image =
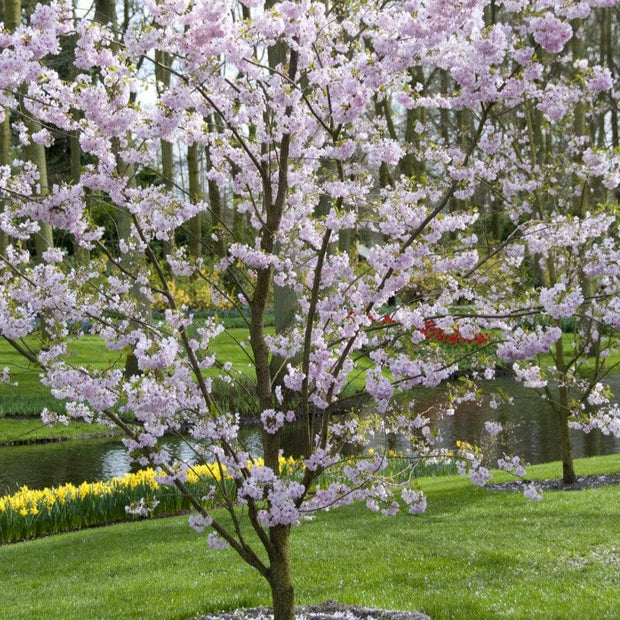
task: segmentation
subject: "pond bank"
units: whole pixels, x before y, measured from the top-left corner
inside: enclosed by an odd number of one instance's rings
[[[5,447],[51,443],[69,441],[82,441],[92,439],[117,438],[121,436],[120,432],[100,425],[93,425],[82,422],[73,422],[67,426],[59,424],[49,427],[44,425],[39,416],[7,416],[0,417],[0,448]]]

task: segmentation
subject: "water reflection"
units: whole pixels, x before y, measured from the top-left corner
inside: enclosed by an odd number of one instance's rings
[[[493,389],[501,388],[513,398],[513,404],[503,404],[493,411],[474,402],[461,403],[455,416],[445,417],[439,425],[448,446],[458,440],[465,440],[480,447],[488,464],[492,464],[505,454],[521,456],[524,460],[533,464],[558,460],[560,456],[557,419],[549,403],[537,396],[532,390],[528,389],[508,378],[494,380],[489,387]],[[620,453],[620,439],[602,435],[598,430],[585,435],[580,431],[572,431],[573,453],[575,458]],[[501,422],[504,432],[494,438],[487,433],[484,427],[485,421]],[[617,395],[620,391],[620,376],[613,376],[611,383],[612,389]]]
[[[509,392],[516,402],[512,406],[506,405],[491,411],[474,402],[463,403],[455,415],[444,419],[439,425],[447,446],[453,446],[456,440],[463,440],[480,446],[487,462],[491,464],[505,453],[511,455],[517,454],[532,464],[556,460],[560,457],[555,419],[546,402],[532,395],[530,391],[508,379],[499,379],[492,384]],[[85,442],[68,442],[0,448],[0,495],[13,491],[25,484],[31,488],[42,488],[70,482],[75,483],[107,479],[130,471],[132,467],[122,442],[107,440],[92,440]],[[620,453],[620,440],[593,432],[588,435],[576,431],[572,433],[575,457]],[[191,446],[181,439],[168,439],[167,449],[182,460],[192,460],[193,454]],[[253,454],[260,454],[260,433],[255,429],[247,428],[242,431],[246,449]],[[303,444],[292,428],[285,439],[285,450],[288,455],[298,456],[303,453]],[[406,452],[408,446],[401,438],[378,436],[375,440],[375,447],[382,446]],[[483,429],[486,420],[500,422],[506,431],[494,439]],[[423,393],[412,406],[421,411],[425,410],[438,395]],[[620,393],[620,376],[615,376],[612,388],[616,394]]]

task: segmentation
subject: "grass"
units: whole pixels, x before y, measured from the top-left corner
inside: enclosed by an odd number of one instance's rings
[[[0,384],[0,445],[26,441],[46,441],[52,439],[82,439],[114,434],[110,429],[100,426],[73,422],[67,427],[58,424],[49,429],[40,422],[39,415],[44,408],[60,413],[64,412],[64,404],[52,396],[49,389],[40,383],[40,369],[26,360],[3,339],[0,339],[0,371],[5,367],[11,368],[11,380],[18,382],[17,386],[4,384]],[[79,341],[72,344],[70,350],[70,359],[74,364],[101,368],[124,366],[124,355],[106,349],[101,339],[95,336],[86,335]],[[233,371],[248,376],[253,376],[253,370],[249,365],[247,354],[249,347],[241,348],[238,343],[247,340],[248,330],[241,328],[231,328],[217,337],[214,342],[214,348],[218,360],[222,363],[229,360],[233,365]],[[233,396],[229,386],[224,385],[223,395]],[[37,346],[33,340],[27,340],[29,346]]]
[[[29,363],[16,352],[9,348],[5,341],[0,339],[0,370],[6,367],[11,368],[11,381],[20,383],[18,386],[4,384],[0,384],[0,415],[35,415],[40,412],[46,407],[51,410],[61,411],[61,407],[59,402],[52,397],[48,388],[41,385],[39,378],[40,369]]]
[[[575,334],[571,333],[562,333],[562,340],[564,351],[564,357],[566,361],[570,361],[573,353],[573,345],[575,338]],[[611,349],[607,358],[605,358],[605,366],[608,368],[614,368],[620,365],[620,350],[616,348],[617,349]],[[542,367],[554,364],[554,357],[549,353],[539,356],[539,362]],[[588,359],[582,370],[585,374],[594,370],[594,357]],[[614,343],[618,340],[614,338]]]
[[[49,389],[40,382],[40,368],[23,357],[4,340],[0,338],[0,370],[8,366],[11,371],[11,380],[19,385],[0,384],[0,415],[19,415],[26,416],[39,415],[43,409],[47,408],[52,411],[62,412],[64,408],[63,404],[52,396]],[[96,368],[105,368],[124,365],[124,358],[121,353],[107,350],[98,336],[87,335],[72,344],[68,358],[73,364]],[[41,346],[34,337],[25,339],[26,344],[36,350]]]
[[[0,371],[7,366],[11,369],[11,381],[18,382],[17,386],[4,384],[0,386],[0,415],[22,415],[26,416],[37,415],[46,407],[59,412],[63,410],[62,404],[52,396],[49,389],[40,383],[40,368],[25,359],[3,339],[0,339]],[[98,336],[88,335],[71,344],[68,360],[76,365],[97,368],[124,367],[125,357],[123,352],[109,351]],[[233,364],[233,371],[253,377],[253,368],[249,365],[251,352],[249,345],[241,348],[240,343],[248,340],[248,330],[243,328],[231,328],[214,338],[213,347],[217,360],[222,364],[228,361]],[[36,350],[40,345],[32,338],[27,338],[26,343]]]
[[[571,492],[547,492],[538,504],[513,493],[494,493],[474,487],[461,477],[421,478],[420,484],[429,497],[428,513],[415,517],[404,514],[386,519],[357,506],[325,513],[293,532],[292,556],[298,605],[316,603],[330,599],[380,608],[424,611],[434,619],[549,618],[611,619],[620,617],[620,571],[620,542],[617,531],[620,500],[618,486]],[[188,529],[186,516],[81,531],[0,547],[0,581],[7,584],[0,605],[0,616],[15,619],[141,618],[184,619],[214,611],[269,604],[268,591],[261,578],[230,551],[208,550],[203,537]],[[620,455],[579,460],[576,465],[581,473],[620,472]],[[531,467],[532,477],[556,477],[558,463]]]
[[[0,419],[0,446],[21,443],[30,443],[63,440],[80,440],[114,436],[121,433],[107,427],[94,424],[88,424],[83,422],[73,421],[68,425],[57,424],[52,427],[45,426],[39,417],[26,417],[22,418],[6,418]]]
[[[78,422],[72,422],[68,427],[58,424],[50,428],[41,423],[39,415],[44,408],[61,413],[65,410],[63,403],[52,396],[49,389],[40,383],[40,369],[17,353],[4,339],[0,339],[0,370],[8,366],[11,370],[11,380],[18,382],[17,386],[4,384],[0,384],[0,446],[15,443],[71,439],[84,439],[114,435],[116,432],[106,427]],[[77,364],[94,366],[100,368],[123,363],[118,353],[107,351],[97,336],[85,336],[81,341],[72,344],[70,360]],[[34,339],[27,339],[29,346],[38,346]]]

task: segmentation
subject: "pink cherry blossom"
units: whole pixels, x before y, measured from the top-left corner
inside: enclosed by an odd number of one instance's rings
[[[534,40],[549,52],[561,52],[566,42],[572,37],[572,29],[569,23],[563,22],[550,13],[546,13],[543,17],[535,18],[530,21],[533,33]]]

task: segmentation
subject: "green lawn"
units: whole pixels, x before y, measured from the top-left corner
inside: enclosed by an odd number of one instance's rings
[[[618,365],[620,365],[620,350],[617,349],[618,338],[617,332],[614,332],[614,337],[611,339],[611,343],[603,339],[602,347],[603,349],[610,345],[609,355],[605,359],[605,365],[608,369],[613,368],[616,373]],[[571,333],[563,333],[562,337],[562,341],[564,352],[564,357],[567,362],[571,360],[571,356],[573,353],[573,347],[575,340],[575,334]],[[595,365],[593,357],[588,359],[581,371],[587,374],[593,372]],[[550,354],[540,355],[539,362],[542,367],[555,362]]]
[[[44,408],[62,413],[65,407],[52,396],[49,389],[40,383],[40,369],[21,356],[4,340],[0,338],[0,369],[10,367],[12,380],[18,382],[17,386],[0,384],[0,445],[25,439],[30,441],[54,438],[84,438],[88,436],[99,436],[106,430],[102,427],[89,428],[83,424],[64,427],[57,425],[49,429],[41,423],[38,416]],[[220,366],[227,362],[233,363],[231,372],[243,381],[243,377],[254,378],[251,349],[248,340],[249,334],[246,328],[230,328],[216,337],[213,342],[213,350]],[[74,364],[99,368],[124,367],[124,356],[122,352],[108,351],[99,337],[87,335],[71,346],[68,358]],[[239,401],[244,402],[245,394],[241,391],[238,399],[228,385],[224,383],[221,397],[232,401],[231,408],[239,408]],[[367,360],[361,360],[358,370],[352,378],[358,388],[363,386],[365,369],[369,366]],[[214,376],[221,371],[213,369],[207,372]],[[34,348],[37,344],[31,338],[27,343]],[[266,332],[273,333],[273,327],[266,326]]]
[[[3,339],[0,339],[0,368],[9,367],[11,371],[11,382],[18,382],[17,386],[0,384],[0,415],[37,415],[46,407],[51,410],[63,412],[63,406],[50,394],[50,390],[40,383],[40,368],[23,357]],[[87,335],[72,344],[67,359],[75,364],[94,368],[123,367],[124,363],[124,354],[120,352],[107,350],[99,337]],[[25,341],[32,349],[37,349],[39,345],[34,338],[29,338]]]
[[[53,439],[82,439],[114,434],[109,428],[77,422],[64,426],[60,424],[50,428],[42,424],[39,415],[44,408],[61,413],[65,410],[63,404],[52,396],[49,389],[40,383],[40,369],[23,357],[4,340],[0,338],[0,370],[8,366],[11,370],[11,380],[18,382],[17,386],[4,384],[0,384],[0,445],[21,442],[43,441]],[[69,359],[78,365],[88,365],[100,368],[124,364],[123,356],[117,352],[110,352],[103,346],[101,340],[95,336],[85,336],[81,341],[72,344]],[[33,347],[37,346],[33,339],[28,339],[27,343]]]
[[[40,369],[23,357],[3,339],[0,339],[0,370],[6,367],[11,368],[11,381],[18,382],[18,386],[0,384],[0,415],[38,415],[44,407],[53,410],[62,411],[62,405],[51,396],[49,389],[40,384]],[[96,368],[124,367],[125,353],[116,351],[109,351],[98,336],[87,335],[72,344],[67,359],[77,365]],[[253,373],[248,356],[252,354],[249,345],[242,347],[240,343],[248,340],[248,330],[243,328],[232,328],[217,336],[213,343],[213,348],[219,363],[230,361],[233,365],[233,371],[249,375]],[[33,338],[28,338],[27,343],[34,348],[38,347]]]
[[[51,427],[45,426],[39,417],[19,417],[17,418],[0,418],[0,447],[17,443],[32,443],[53,440],[66,440],[71,439],[78,440],[112,436],[121,433],[109,428],[94,424],[88,424],[84,422],[73,421],[68,425],[56,424]]]
[[[429,509],[425,515],[384,518],[355,506],[321,515],[293,532],[292,554],[298,604],[318,603],[329,599],[381,608],[423,610],[436,620],[452,618],[470,620],[496,618],[608,620],[620,618],[620,536],[620,488],[614,487],[568,492],[547,492],[541,502],[532,502],[517,494],[491,492],[474,487],[461,477],[422,478],[419,485],[428,493]],[[270,603],[264,582],[231,551],[208,550],[204,538],[188,528],[186,516],[81,531],[0,547],[0,582],[6,584],[0,603],[0,618],[23,619],[185,619],[207,612]],[[583,473],[620,472],[620,455],[578,460],[577,467]],[[531,477],[555,477],[558,463],[531,467]]]
[[[19,382],[18,386],[0,383],[0,415],[34,415],[41,412],[44,407],[51,409],[58,406],[57,402],[51,395],[48,389],[40,384],[39,375],[39,369],[17,353],[2,339],[0,339],[0,370],[9,367],[11,371],[11,382]]]

